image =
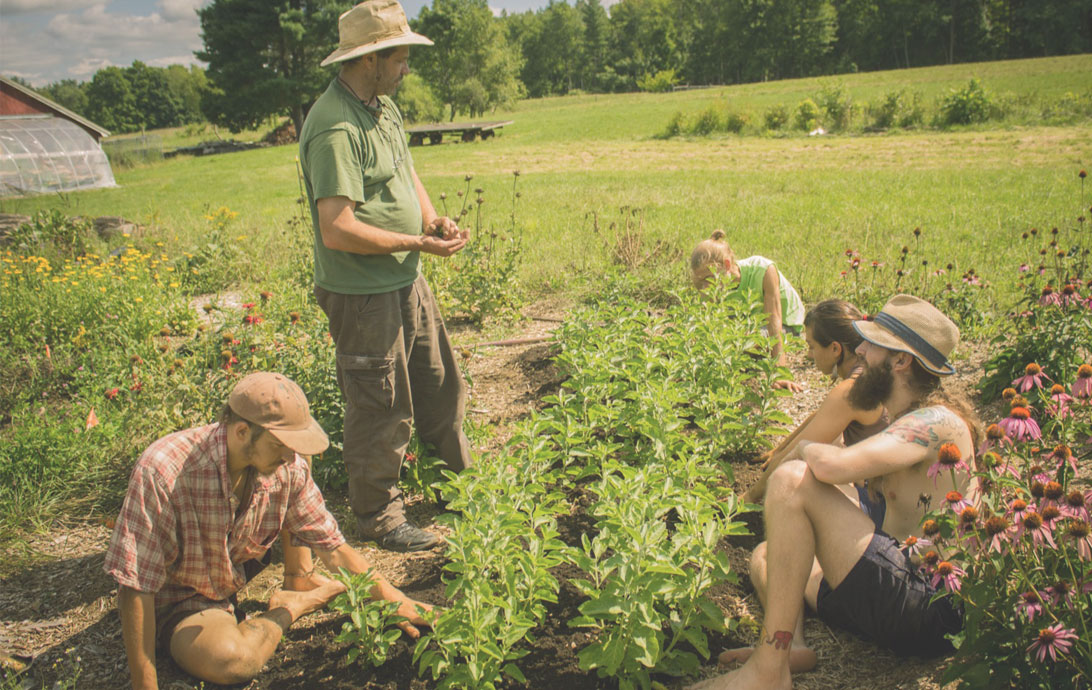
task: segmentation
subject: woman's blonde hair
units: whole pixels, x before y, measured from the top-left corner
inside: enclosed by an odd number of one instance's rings
[[[724,265],[725,260],[730,261],[733,265],[737,262],[734,252],[725,240],[725,232],[721,229],[715,229],[709,239],[704,240],[697,245],[692,252],[690,259],[690,272],[694,272],[713,263],[719,266]]]

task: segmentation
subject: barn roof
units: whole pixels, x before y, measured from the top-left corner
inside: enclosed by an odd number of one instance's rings
[[[1,75],[0,82],[4,87],[9,87],[28,97],[58,115],[76,123],[100,139],[110,135],[109,131],[66,108],[35,91]]]

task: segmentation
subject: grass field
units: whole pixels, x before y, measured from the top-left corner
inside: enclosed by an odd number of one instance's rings
[[[854,247],[866,258],[891,263],[915,226],[923,229],[920,255],[962,271],[971,267],[995,282],[1021,261],[1038,260],[1033,251],[1014,239],[1030,227],[1066,226],[1092,201],[1092,193],[1082,198],[1077,172],[1092,165],[1092,123],[1057,127],[992,125],[952,131],[916,131],[850,136],[715,137],[660,140],[654,138],[675,111],[696,112],[716,101],[757,112],[773,103],[795,104],[826,84],[839,83],[859,103],[905,86],[932,98],[977,76],[991,92],[1043,97],[1086,91],[1092,80],[1092,55],[950,66],[756,84],[665,94],[588,95],[525,101],[495,117],[516,120],[491,141],[414,149],[415,165],[438,205],[441,191],[453,197],[467,173],[485,190],[487,223],[501,226],[510,211],[511,171],[521,170],[518,216],[526,228],[528,241],[523,274],[531,287],[574,285],[573,274],[591,279],[610,262],[610,222],[622,220],[621,207],[638,208],[647,248],[662,240],[666,248],[651,262],[658,280],[685,280],[681,259],[695,242],[722,226],[740,255],[761,254],[774,258],[809,302],[842,292],[843,250]],[[171,250],[193,246],[207,229],[206,214],[222,206],[240,213],[232,228],[254,248],[258,267],[284,261],[286,222],[300,211],[294,145],[213,157],[176,159],[116,172],[119,188],[54,197],[2,201],[3,211],[26,213],[54,207],[71,214],[121,215],[142,223]],[[597,238],[592,231],[594,214],[604,231]]]

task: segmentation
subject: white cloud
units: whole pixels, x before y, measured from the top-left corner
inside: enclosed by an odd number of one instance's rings
[[[2,0],[2,10],[4,14],[43,13],[48,13],[86,8],[102,2],[102,0]]]
[[[191,53],[184,55],[156,58],[147,60],[146,64],[152,67],[165,67],[176,64],[180,64],[188,67],[195,64],[205,66],[206,63],[199,60]]]
[[[159,0],[158,5],[164,18],[169,21],[179,20],[188,21],[196,21],[196,9],[208,4],[212,1],[210,0]]]
[[[115,14],[107,12],[105,5],[97,4],[79,14],[58,14],[47,24],[47,32],[60,40],[85,45],[109,45],[120,51],[140,44],[159,45],[177,45],[180,40],[189,43],[198,39],[198,23],[196,17],[189,21],[178,20],[169,21],[157,12],[142,16],[138,15]]]
[[[82,59],[75,65],[68,67],[67,72],[68,74],[81,80],[85,80],[89,79],[100,69],[111,66],[118,66],[110,60],[106,58],[92,58],[88,57]]]

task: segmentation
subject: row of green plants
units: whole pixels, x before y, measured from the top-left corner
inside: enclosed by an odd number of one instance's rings
[[[505,679],[525,682],[519,664],[548,616],[559,615],[557,567],[567,563],[580,571],[567,581],[584,598],[575,617],[563,622],[589,632],[589,642],[577,652],[580,666],[625,688],[651,688],[656,674],[679,676],[691,675],[710,654],[708,634],[736,626],[709,598],[710,589],[736,579],[718,545],[723,536],[745,533],[729,486],[729,458],[768,446],[774,424],[789,421],[774,408],[772,383],[785,373],[763,356],[769,342],[754,335],[763,316],[752,306],[719,291],[703,302],[690,291],[673,295],[671,306],[655,310],[608,284],[599,301],[575,314],[559,329],[556,363],[567,378],[557,393],[544,399],[546,406],[518,425],[504,449],[457,476],[447,473],[441,489],[453,516],[444,576],[448,603],[433,621],[433,632],[419,640],[415,653],[420,671],[444,688],[498,687]],[[594,525],[586,531],[563,531],[559,522],[575,515]]]
[[[658,137],[665,138],[687,135],[706,136],[716,133],[751,134],[822,130],[835,133],[874,132],[896,129],[938,129],[995,122],[1007,124],[1061,125],[1087,121],[1092,115],[1092,91],[1081,93],[1068,92],[1059,97],[1046,99],[1027,94],[993,93],[977,79],[971,79],[966,85],[956,88],[930,102],[918,91],[907,88],[889,91],[873,101],[857,102],[844,86],[836,83],[828,85],[794,105],[782,103],[771,106],[759,114],[735,108],[728,102],[714,104],[697,113],[676,112]]]

